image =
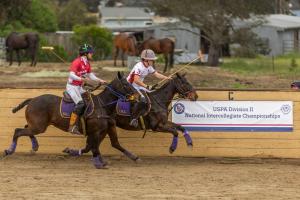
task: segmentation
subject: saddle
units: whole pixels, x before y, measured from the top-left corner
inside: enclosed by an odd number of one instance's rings
[[[116,109],[117,115],[126,116],[131,116],[132,112],[131,111],[131,102],[121,99],[120,98],[117,102]],[[147,105],[146,111],[143,115],[143,116],[147,115],[151,108],[151,103],[150,98],[149,98],[147,93],[143,91],[141,91],[145,97],[146,99],[145,105]],[[141,102],[141,99],[140,100]]]
[[[60,113],[62,118],[70,118],[72,111],[73,111],[76,104],[73,101],[69,94],[65,91],[63,93],[63,97],[60,104]],[[89,94],[90,93],[84,93],[82,96],[85,104],[86,106],[83,116],[84,117],[86,118],[90,116],[94,111],[94,103],[92,99]]]

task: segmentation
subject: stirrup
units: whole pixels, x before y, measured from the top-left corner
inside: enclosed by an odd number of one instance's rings
[[[74,127],[70,127],[68,131],[73,134],[78,135],[82,135],[82,133],[78,130],[77,126],[72,126]]]
[[[130,126],[132,126],[136,128],[138,127],[138,120],[136,119],[132,119],[130,123]]]

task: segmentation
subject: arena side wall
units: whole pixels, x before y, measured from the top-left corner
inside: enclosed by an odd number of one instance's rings
[[[187,148],[184,138],[180,135],[178,148],[176,152],[171,155],[176,156],[221,157],[275,157],[296,158],[300,158],[300,92],[294,91],[228,91],[198,91],[200,100],[228,100],[229,97],[235,100],[246,100],[250,101],[258,100],[267,101],[271,100],[278,101],[293,101],[294,105],[294,132],[191,132],[195,148],[191,149]],[[15,114],[11,113],[12,108],[17,105],[25,99],[47,93],[52,94],[61,95],[62,89],[0,89],[0,151],[2,151],[10,145],[15,128],[24,126],[26,122],[23,109]],[[129,150],[140,156],[164,156],[169,155],[168,150],[172,137],[170,134],[160,133],[155,133],[148,131],[146,137],[142,139],[143,132],[134,132],[118,129],[121,144]],[[39,153],[61,154],[61,151],[66,147],[79,148],[85,146],[85,138],[82,136],[74,136],[68,133],[62,132],[54,127],[50,126],[44,134],[37,136],[40,144]],[[31,145],[30,141],[28,137],[22,137],[19,140],[16,152],[29,152]],[[101,146],[102,153],[105,155],[121,155],[121,153],[111,147],[107,137]]]

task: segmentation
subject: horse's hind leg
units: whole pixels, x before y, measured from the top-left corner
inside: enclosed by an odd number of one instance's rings
[[[130,152],[121,146],[118,140],[117,132],[116,130],[116,126],[110,126],[108,129],[108,135],[109,135],[112,147],[116,148],[117,149],[132,160],[134,161],[138,161],[140,160],[139,157]]]
[[[8,52],[9,62],[9,66],[11,66],[13,61],[13,50],[9,50]]]
[[[9,148],[4,151],[4,156],[10,155],[14,153],[16,149],[17,145],[18,138],[21,136],[33,136],[33,138],[31,137],[32,144],[34,149],[38,150],[38,144],[36,139],[33,135],[37,134],[38,132],[32,130],[28,128],[22,128],[24,129],[18,128],[16,128],[14,134],[12,143]]]

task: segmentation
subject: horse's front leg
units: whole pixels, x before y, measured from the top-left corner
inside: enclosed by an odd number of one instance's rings
[[[90,147],[91,147],[92,155],[93,153],[92,161],[94,165],[97,169],[107,169],[106,164],[104,162],[100,152],[99,147],[101,142],[100,137],[105,137],[106,133],[105,130],[103,130],[99,133],[101,134],[89,134],[88,139],[87,137],[87,142]]]
[[[138,161],[140,160],[139,157],[130,152],[121,146],[118,140],[118,138],[115,124],[113,125],[111,125],[108,129],[108,135],[109,135],[112,147],[113,147],[119,150],[120,151],[129,158],[134,161]]]
[[[163,71],[164,73],[168,70],[169,72],[168,67],[168,61],[169,63],[168,58],[168,54],[164,54],[165,63],[165,67]]]
[[[166,122],[168,123],[160,123],[155,130],[155,131],[164,132],[172,133],[173,135],[173,139],[171,144],[169,148],[169,152],[172,153],[177,149],[178,139],[178,133],[176,129],[173,125],[173,124]]]
[[[123,49],[121,54],[122,64],[123,68],[125,66],[124,59],[124,53],[125,53]]]
[[[20,66],[21,62],[20,55],[20,51],[18,50],[16,50],[16,53],[18,62],[18,66]]]
[[[9,66],[11,66],[13,62],[13,50],[9,50],[8,52],[9,62]]]
[[[116,66],[116,61],[118,56],[119,50],[119,48],[115,47],[113,54],[115,55],[113,55],[114,61],[114,66]]]
[[[180,125],[176,124],[172,122],[167,121],[169,122],[168,123],[172,124],[176,129],[181,131],[186,141],[188,147],[193,147],[193,144],[192,139],[190,135],[186,129]]]

